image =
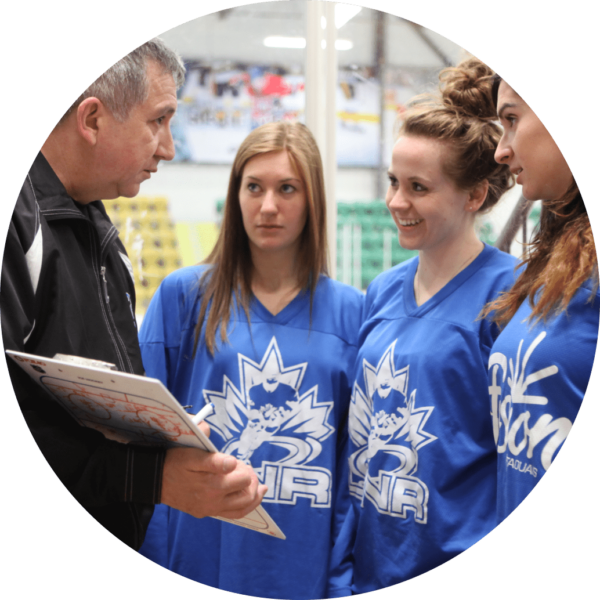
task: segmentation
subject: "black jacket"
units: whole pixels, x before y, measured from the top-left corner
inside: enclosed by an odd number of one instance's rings
[[[44,157],[40,152],[32,166],[19,196],[8,232],[2,266],[0,297],[2,334],[5,348],[51,357],[58,353],[81,356],[113,363],[122,371],[143,374],[134,313],[135,295],[131,267],[124,248],[100,200],[83,206],[72,199]],[[136,549],[140,547],[155,504],[160,502],[164,449],[131,446],[108,440],[99,432],[80,426],[7,356],[9,371],[21,409],[34,438],[55,473],[78,501],[103,525],[121,540]]]

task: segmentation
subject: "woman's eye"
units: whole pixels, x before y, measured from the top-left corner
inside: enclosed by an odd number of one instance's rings
[[[398,186],[398,181],[396,178],[389,176],[388,178],[390,187],[395,188]]]
[[[259,187],[258,184],[254,183],[249,183],[247,187],[248,191],[254,193],[259,191]]]
[[[423,185],[419,184],[421,183],[413,182],[412,187],[413,191],[419,192],[424,191],[426,191],[426,189]]]
[[[281,189],[282,193],[286,194],[290,194],[294,192],[295,190],[294,186],[293,186],[289,184],[284,184]]]

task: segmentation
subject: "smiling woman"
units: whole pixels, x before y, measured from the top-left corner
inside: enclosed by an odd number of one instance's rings
[[[475,214],[490,209],[513,182],[507,166],[497,164],[493,156],[501,134],[491,96],[492,72],[477,60],[471,59],[440,74],[441,96],[416,99],[406,113],[392,154],[386,202],[397,226],[401,246],[419,251],[419,256],[378,276],[367,290],[354,377],[354,394],[349,413],[349,489],[353,501],[333,554],[334,575],[346,595],[364,593],[405,581],[445,562],[475,543],[495,526],[496,457],[491,420],[484,401],[487,396],[487,360],[498,329],[491,321],[477,319],[482,307],[513,282],[516,259],[481,242],[475,233]]]
[[[425,257],[431,256],[436,263],[447,255],[458,257],[457,263],[462,262],[462,254],[478,254],[482,246],[475,233],[473,222],[474,211],[483,203],[490,183],[486,179],[472,191],[460,190],[444,169],[449,153],[453,152],[452,146],[444,141],[413,135],[402,135],[394,146],[391,166],[388,173],[390,181],[386,201],[399,232],[399,244],[406,249],[420,250]]]

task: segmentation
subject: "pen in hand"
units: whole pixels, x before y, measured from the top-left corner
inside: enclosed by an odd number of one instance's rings
[[[209,403],[203,407],[196,415],[192,416],[192,420],[194,424],[198,425],[202,421],[206,419],[207,417],[212,415],[215,411],[214,405],[213,403]]]

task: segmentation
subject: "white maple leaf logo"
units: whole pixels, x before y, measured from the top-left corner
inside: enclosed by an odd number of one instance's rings
[[[369,467],[369,463],[380,451],[397,458],[395,469],[387,472],[405,477],[414,474],[417,468],[417,451],[438,438],[424,430],[425,425],[435,407],[415,407],[416,390],[407,399],[409,375],[409,366],[397,371],[394,365],[393,358],[396,340],[388,348],[375,368],[364,359],[363,366],[366,395],[355,382],[349,414],[349,436],[358,449],[349,459],[350,473],[350,490],[356,495],[360,495]],[[375,411],[375,403],[376,399],[388,400],[393,389],[402,401],[390,414],[384,410]]]
[[[257,451],[268,445],[276,447],[279,453],[269,452],[269,462],[299,465],[308,463],[319,455],[322,448],[321,444],[335,429],[327,422],[334,402],[318,402],[318,385],[303,393],[299,392],[307,367],[307,363],[285,367],[277,342],[274,336],[259,364],[238,353],[238,363],[241,386],[239,391],[229,378],[224,375],[222,392],[204,390],[204,400],[215,405],[215,413],[206,419],[212,429],[218,433],[226,443],[222,450],[237,456],[241,460],[250,464]]]

